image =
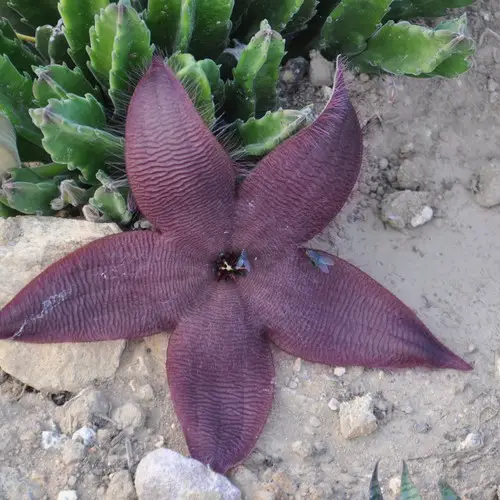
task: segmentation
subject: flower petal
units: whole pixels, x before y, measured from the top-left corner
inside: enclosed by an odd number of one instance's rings
[[[208,283],[213,271],[188,249],[184,249],[176,243],[149,231],[139,231],[109,236],[91,243],[72,253],[50,266],[23,289],[0,311],[0,339],[10,338],[21,341],[47,343],[52,342],[79,342],[134,338],[154,334],[176,325],[181,315]]]
[[[267,327],[270,338],[283,350],[306,360],[334,365],[357,365],[389,368],[422,366],[467,370],[472,368],[437,340],[413,312],[398,299],[366,274],[342,259],[326,254],[333,262],[327,273],[314,266],[303,248],[292,252],[288,257],[277,263],[255,265],[251,275],[243,281],[244,293]]]
[[[213,296],[181,323],[169,339],[167,362],[168,379],[175,408],[193,458],[211,466],[213,470],[223,473],[243,460],[253,448],[263,428],[272,404],[274,369],[271,352],[267,340],[253,318],[249,316],[234,283],[219,282],[214,288]]]
[[[256,255],[261,252],[280,251],[283,247],[304,243],[322,230],[341,209],[353,188],[359,172],[362,156],[362,136],[355,111],[350,102],[343,78],[342,67],[338,62],[334,92],[324,111],[313,124],[279,146],[262,160],[241,186],[237,205],[234,241],[234,247],[245,248]]]
[[[220,251],[225,237],[231,230],[235,177],[232,161],[202,120],[182,86],[161,58],[155,57],[151,66],[136,88],[129,107],[126,122],[126,137],[125,150],[127,175],[140,210],[157,229],[209,251]]]

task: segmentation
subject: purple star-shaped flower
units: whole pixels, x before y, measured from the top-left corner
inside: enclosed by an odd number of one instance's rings
[[[362,155],[362,139],[357,117],[348,97],[340,67],[337,72],[334,93],[318,120],[268,154],[238,187],[235,181],[235,165],[199,116],[178,80],[158,57],[137,86],[129,107],[126,125],[126,170],[135,199],[155,231],[125,232],[93,242],[49,267],[28,285],[0,312],[0,338],[31,342],[78,342],[137,338],[173,329],[168,348],[167,374],[173,401],[192,456],[222,473],[243,460],[253,448],[266,421],[272,403],[274,371],[270,342],[298,358],[332,365],[362,365],[370,367],[411,367],[420,365],[467,370],[471,367],[439,342],[409,308],[364,273],[338,257],[303,248],[303,244],[322,230],[343,206],[358,176]]]

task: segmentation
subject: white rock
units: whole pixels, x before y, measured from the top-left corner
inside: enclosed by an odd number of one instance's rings
[[[136,495],[134,485],[130,473],[126,470],[121,470],[114,473],[110,476],[110,482],[106,492],[104,500],[136,500]]]
[[[340,402],[335,398],[331,398],[329,402],[328,403],[328,407],[333,411],[338,411],[340,408]]]
[[[401,492],[401,484],[402,482],[400,477],[396,476],[393,477],[389,479],[389,488],[394,496],[399,496]]]
[[[433,210],[430,206],[426,205],[426,206],[422,207],[421,211],[412,217],[410,221],[410,225],[413,227],[417,227],[422,225],[430,221],[433,217]]]
[[[115,409],[112,414],[112,418],[116,423],[119,429],[131,428],[134,429],[142,427],[145,421],[145,417],[141,408],[133,403],[129,402]]]
[[[368,435],[375,431],[378,427],[376,418],[373,412],[373,400],[370,394],[365,395],[347,402],[341,403],[339,415],[341,432],[344,438],[349,439],[353,439],[359,437]]]
[[[478,204],[484,207],[489,208],[500,204],[500,163],[492,163],[481,168],[478,172],[473,175],[471,182],[471,186],[474,193],[475,199]]]
[[[46,450],[53,448],[58,449],[62,447],[67,438],[66,436],[55,431],[42,431],[42,435],[41,442],[42,448]]]
[[[57,500],[78,500],[78,498],[76,490],[62,490],[64,491],[60,491],[58,495]]]
[[[92,446],[96,442],[97,438],[97,434],[92,428],[84,426],[73,433],[72,440],[80,442],[84,444],[84,446]]]
[[[464,440],[459,443],[458,448],[459,451],[463,451],[468,450],[481,448],[484,443],[482,434],[479,432],[472,432],[467,435]]]
[[[147,384],[140,386],[137,390],[137,397],[144,401],[151,401],[153,400],[155,396],[153,388],[148,384]]]
[[[316,50],[312,50],[310,53],[310,62],[309,75],[310,83],[314,86],[330,86],[333,84],[334,74],[334,64],[323,57],[320,52]]]
[[[225,477],[212,471],[208,467],[193,459],[187,458],[173,451],[164,448],[151,452],[142,459],[136,470],[135,483],[136,490],[139,500],[189,498],[216,498],[222,500],[241,500],[241,492]]]
[[[0,257],[2,264],[0,268],[0,307],[4,305],[24,286],[50,264],[87,243],[104,236],[119,232],[118,227],[114,224],[96,224],[79,220],[48,217],[21,216],[7,219],[0,219]],[[120,357],[125,345],[125,341],[119,341],[92,343],[34,344],[9,341],[0,341],[0,367],[6,372],[30,386],[42,391],[52,392],[65,391],[76,392],[96,380],[101,381],[113,377],[119,364]]]
[[[338,377],[342,377],[346,372],[346,368],[344,367],[335,367],[334,370],[334,375]]]
[[[65,403],[61,410],[63,415],[60,421],[60,426],[62,431],[68,434],[73,434],[80,428],[88,426],[92,423],[94,416],[102,415],[107,416],[109,409],[109,404],[103,392],[91,387],[85,389],[71,400]]]

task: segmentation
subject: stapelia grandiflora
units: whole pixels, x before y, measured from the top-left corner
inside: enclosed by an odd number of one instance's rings
[[[472,368],[438,341],[409,308],[363,272],[336,256],[303,248],[303,244],[322,230],[341,209],[355,184],[362,158],[362,138],[356,114],[348,97],[339,63],[333,95],[318,120],[265,156],[243,182],[237,186],[234,163],[201,119],[179,81],[161,59],[156,58],[137,87],[129,106],[126,125],[126,170],[139,209],[152,224],[155,230],[127,232],[97,240],[50,266],[22,290],[0,313],[0,338],[29,342],[77,342],[139,338],[170,329],[167,374],[174,405],[192,456],[223,473],[248,456],[262,430],[272,405],[274,370],[270,343],[305,360],[333,365],[361,365],[369,367],[409,367],[422,366],[467,370]]]

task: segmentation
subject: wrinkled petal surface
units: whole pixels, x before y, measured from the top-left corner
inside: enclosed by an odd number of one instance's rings
[[[281,349],[306,360],[334,365],[360,365],[368,367],[385,367],[389,368],[423,366],[467,370],[471,367],[439,342],[413,312],[398,299],[366,274],[342,259],[326,254],[334,261],[327,274],[313,265],[303,249],[294,251],[280,262],[255,265],[251,276],[243,282],[245,295],[266,325],[270,337]]]
[[[234,283],[221,282],[215,286],[211,298],[181,322],[169,340],[167,360],[167,373],[175,409],[178,416],[192,456],[196,459],[211,466],[213,470],[223,473],[243,460],[253,448],[263,428],[272,404],[274,369],[268,341],[255,321],[248,313]]]
[[[79,342],[134,338],[154,334],[176,325],[183,312],[208,284],[213,271],[197,256],[179,244],[150,231],[140,231],[112,235],[93,242],[51,265],[24,288],[0,312],[0,338],[42,343],[57,342]]]
[[[236,213],[235,232],[233,243],[236,248],[244,248],[255,254],[275,251],[280,252],[282,248],[303,243],[322,231],[343,206],[352,190],[359,173],[362,156],[362,137],[356,114],[350,102],[343,78],[341,65],[338,65],[334,92],[323,112],[313,124],[280,145],[263,159],[243,183],[239,192]]]
[[[232,228],[233,202],[235,181],[233,163],[200,117],[182,86],[161,58],[155,58],[150,68],[135,89],[127,114],[125,151],[127,175],[140,210],[157,229],[211,252],[218,251]]]

